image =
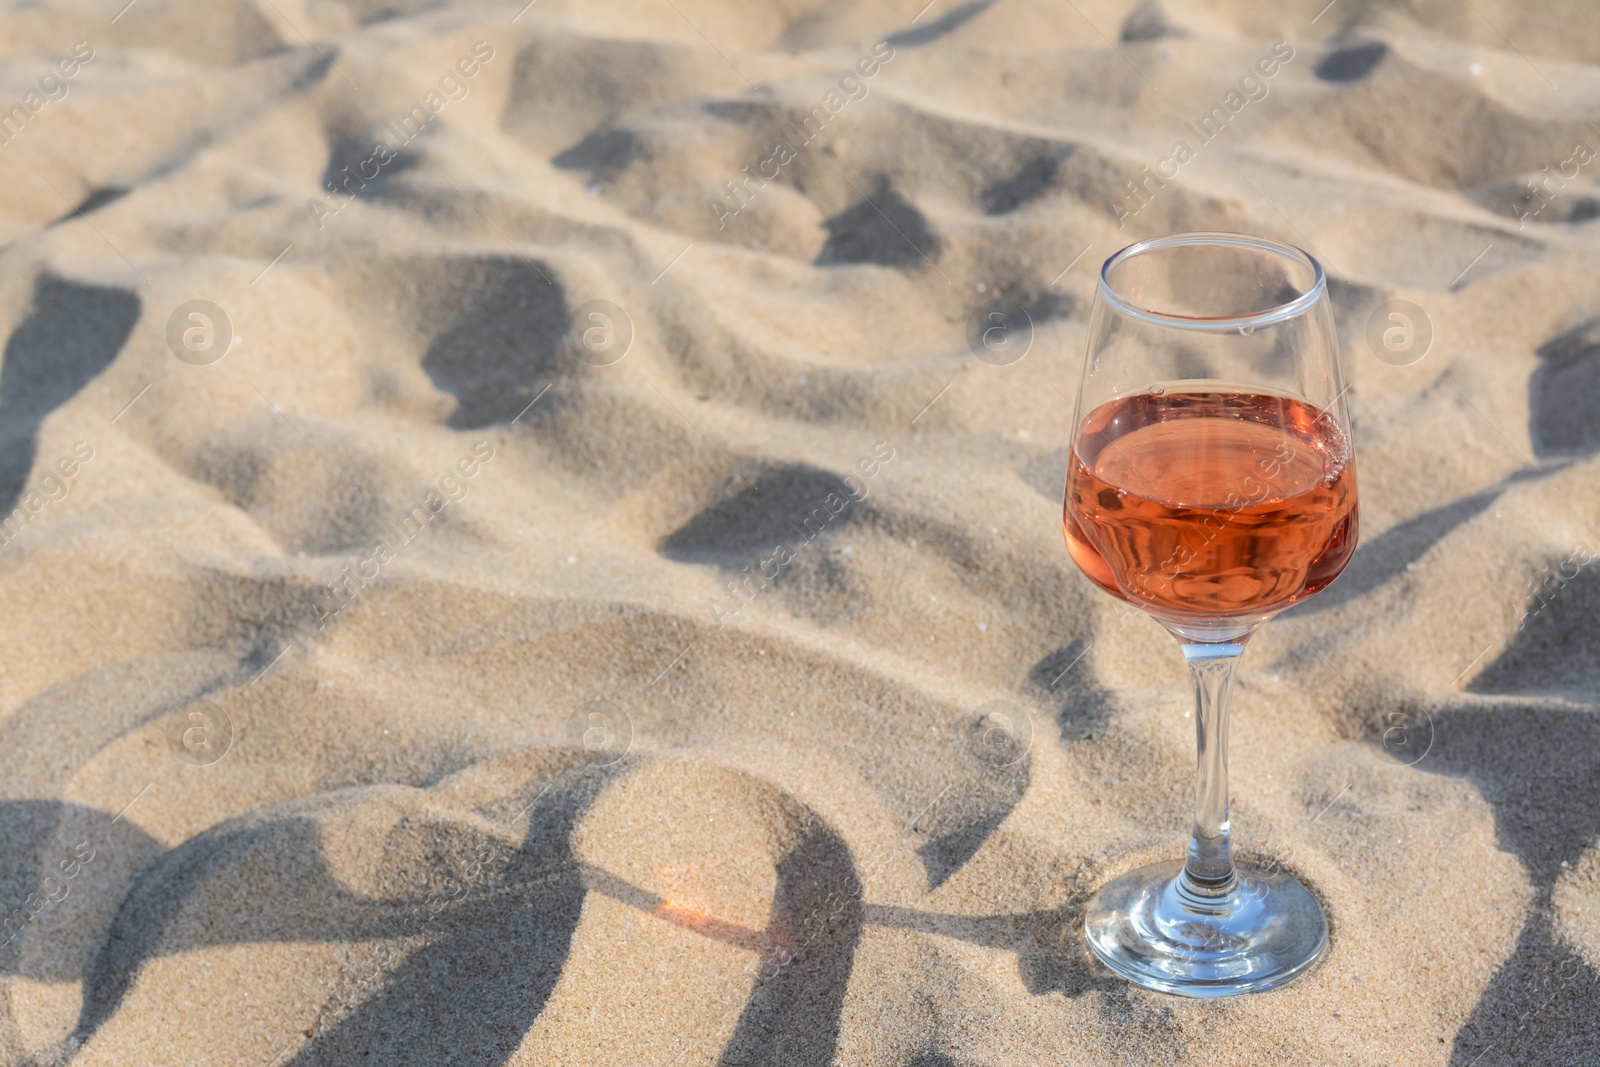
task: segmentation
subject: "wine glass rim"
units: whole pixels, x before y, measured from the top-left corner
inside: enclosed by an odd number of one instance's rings
[[[1284,321],[1302,314],[1326,296],[1327,285],[1324,270],[1317,259],[1298,247],[1255,235],[1223,231],[1195,231],[1150,238],[1125,247],[1106,260],[1099,274],[1098,288],[1103,299],[1123,314],[1146,322],[1183,329],[1207,331],[1233,331],[1243,327],[1255,327]],[[1109,271],[1122,263],[1137,256],[1169,248],[1194,245],[1210,245],[1249,248],[1291,259],[1311,268],[1314,274],[1313,284],[1296,298],[1278,306],[1247,314],[1223,316],[1192,316],[1140,307],[1117,292],[1109,280]]]

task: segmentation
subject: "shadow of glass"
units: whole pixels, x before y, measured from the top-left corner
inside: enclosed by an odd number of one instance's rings
[[[1073,999],[1090,992],[1131,989],[1128,984],[1092,959],[1082,934],[1083,910],[1090,892],[1076,889],[1068,900],[1055,908],[1026,912],[980,916],[944,914],[894,906],[868,906],[864,918],[871,925],[956,939],[973,945],[1009,952],[1016,956],[1019,977],[1031,995],[1057,993]]]
[[[490,1067],[504,1063],[518,1050],[526,1033],[543,1010],[565,967],[586,894],[581,866],[571,850],[570,836],[584,813],[619,769],[587,766],[561,774],[532,809],[525,842],[493,882],[438,915],[435,932],[391,974],[381,990],[324,1033],[319,1033],[288,1062],[289,1067],[366,1062],[422,1067],[445,1063]]]
[[[848,848],[832,828],[814,819],[776,868],[777,881],[768,932],[773,944],[761,957],[761,974],[718,1061],[720,1067],[788,1067],[793,1064],[833,1063],[840,1030],[844,1002],[862,921],[861,886]],[[790,959],[776,954],[796,945],[800,950]]]
[[[309,819],[291,814],[266,820],[251,814],[199,834],[146,865],[124,898],[88,972],[80,1018],[66,1047],[81,1047],[120,1009],[145,961],[209,946],[277,942],[381,942],[398,947],[401,958],[372,993],[353,996],[349,1012],[314,1034],[289,1063],[378,1062],[420,1067],[444,1062],[491,1066],[505,1062],[542,1009],[562,971],[585,894],[581,870],[568,842],[573,828],[617,768],[581,763],[553,777],[529,813],[528,832],[516,850],[495,850],[485,873],[422,898],[378,899],[351,893],[326,863],[317,827]],[[254,906],[240,909],[229,903],[225,920],[205,914],[208,892],[219,902],[249,899]]]
[[[111,857],[159,855],[163,847],[129,821],[122,821],[100,810],[48,799],[0,800],[0,974],[19,974],[39,982],[69,982],[83,980],[89,960],[75,966],[70,954],[58,950],[34,954],[25,967],[21,952],[29,937],[40,935],[54,916],[51,912],[75,894],[92,893]]]

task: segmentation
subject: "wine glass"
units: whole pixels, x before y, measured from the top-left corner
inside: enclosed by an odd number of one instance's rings
[[[1187,857],[1133,870],[1103,886],[1087,905],[1085,924],[1089,946],[1113,971],[1143,987],[1194,997],[1217,997],[1275,988],[1305,972],[1325,950],[1328,926],[1314,896],[1288,873],[1235,863],[1230,852],[1227,762],[1229,700],[1235,668],[1252,633],[1271,616],[1325,588],[1345,568],[1357,540],[1356,478],[1333,320],[1324,273],[1315,259],[1295,247],[1248,235],[1204,231],[1160,237],[1130,245],[1106,261],[1100,274],[1078,400],[1062,517],[1070,554],[1095,585],[1150,614],[1178,638],[1196,689],[1197,768],[1194,824]]]

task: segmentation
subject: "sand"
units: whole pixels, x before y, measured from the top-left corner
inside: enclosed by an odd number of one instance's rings
[[[1038,1064],[1600,1064],[1600,157],[1600,17],[1590,0],[1299,4],[676,0],[445,4],[400,0],[88,0],[8,7],[0,19],[5,141],[0,144],[0,516],[0,1063],[17,1064],[1033,1065]],[[1060,491],[1096,266],[1133,239],[1199,227],[1255,231],[1311,248],[1331,274],[1355,422],[1364,543],[1336,586],[1263,629],[1246,656],[1232,730],[1236,841],[1311,884],[1333,924],[1326,962],[1284,991],[1208,1005],[1135,990],[1085,955],[1082,902],[1110,876],[1182,849],[1194,760],[1186,678],[1171,638],[1089,586],[1061,544]],[[992,302],[1031,316],[999,352],[970,344]],[[1390,301],[1408,301],[1411,336],[1384,348]]]

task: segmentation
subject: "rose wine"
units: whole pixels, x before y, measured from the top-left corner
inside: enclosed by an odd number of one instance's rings
[[[1084,573],[1109,592],[1156,615],[1179,618],[1221,618],[1254,616],[1281,609],[1322,589],[1344,570],[1357,540],[1356,481],[1349,438],[1332,416],[1304,401],[1287,396],[1220,391],[1181,391],[1175,388],[1141,393],[1102,404],[1085,419],[1071,454],[1063,519],[1068,549]]]

